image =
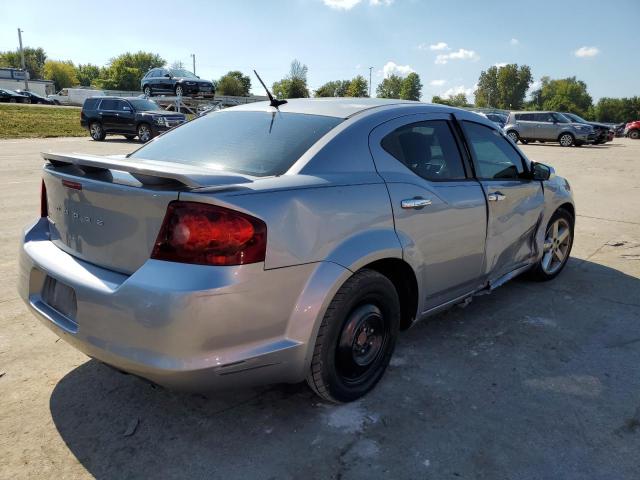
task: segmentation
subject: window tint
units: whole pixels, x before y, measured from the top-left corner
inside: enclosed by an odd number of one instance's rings
[[[454,138],[447,121],[442,120],[420,122],[403,126],[387,135],[381,142],[381,146],[389,153],[418,175],[426,179],[435,181],[456,180],[465,179],[465,174],[461,157]]]
[[[100,109],[103,110],[116,110],[118,101],[114,99],[105,99],[101,101]]]
[[[523,162],[520,156],[512,146],[500,133],[495,130],[479,124],[465,121],[463,124],[463,129],[473,156],[477,177],[484,179],[517,179],[521,177],[524,172]]]
[[[536,113],[534,116],[534,120],[540,122],[548,122],[552,123],[554,120],[553,114],[549,112],[545,112],[547,113]]]
[[[85,100],[83,108],[87,110],[96,110],[99,99],[95,98],[89,98]]]
[[[239,111],[220,111],[200,117],[180,127],[170,131],[134,152],[130,157],[174,162],[219,170],[237,172],[257,176],[266,176],[283,174],[318,140],[344,119],[334,117],[291,113]]]

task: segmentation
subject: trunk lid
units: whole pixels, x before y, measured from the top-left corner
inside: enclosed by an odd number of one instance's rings
[[[210,170],[168,163],[125,158],[78,155],[43,154],[44,159],[50,162],[44,166],[43,178],[46,190],[51,241],[60,249],[78,258],[105,268],[129,274],[134,272],[148,260],[161,227],[169,202],[178,199],[180,192],[197,188],[215,186],[222,187],[251,182],[250,178],[233,174],[223,174]]]

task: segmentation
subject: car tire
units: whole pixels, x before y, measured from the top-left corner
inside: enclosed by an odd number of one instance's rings
[[[518,133],[514,130],[509,130],[511,131],[507,132],[507,136],[515,143],[513,144],[517,144],[519,137]]]
[[[60,105],[60,102],[58,100],[54,100],[54,105]]]
[[[89,126],[89,132],[92,139],[96,141],[102,141],[106,138],[106,134],[102,125],[100,122],[92,122]]]
[[[558,140],[559,144],[563,147],[569,147],[573,145],[574,143],[574,138],[572,134],[568,133],[562,133],[558,138]]]
[[[137,128],[137,135],[140,142],[145,143],[149,141],[153,138],[153,131],[148,123],[140,123]]]
[[[143,92],[146,97],[151,97],[153,96],[153,92],[151,87],[149,85],[147,85],[143,87]]]
[[[184,91],[182,86],[180,85],[176,85],[175,90],[175,95],[178,96],[182,96],[184,95]]]
[[[560,207],[552,216],[547,226],[543,247],[543,254],[541,258],[531,271],[531,276],[534,280],[541,281],[547,281],[556,277],[565,267],[570,255],[573,243],[574,235],[574,219],[570,212]]]
[[[10,98],[9,101],[9,103],[16,103],[16,99],[14,98]]]
[[[635,140],[640,139],[640,130],[633,130],[628,133],[628,137]]]
[[[136,137],[136,135],[124,135],[125,138],[130,141],[135,139]]]
[[[520,138],[520,142],[525,145],[527,145],[529,142],[529,140],[524,139]]]
[[[394,350],[400,323],[400,304],[398,295],[394,285],[387,277],[373,270],[364,269],[357,272],[344,283],[335,295],[326,311],[317,335],[311,364],[306,381],[314,392],[327,401],[338,403],[354,401],[372,390],[383,375]]]

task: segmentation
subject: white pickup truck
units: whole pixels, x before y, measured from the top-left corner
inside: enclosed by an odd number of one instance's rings
[[[52,100],[57,104],[62,105],[71,105],[82,106],[86,98],[97,96],[105,96],[105,92],[101,90],[97,90],[85,88],[64,88],[56,94],[48,95],[48,98]]]

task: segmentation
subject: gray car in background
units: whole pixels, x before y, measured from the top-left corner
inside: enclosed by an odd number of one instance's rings
[[[279,382],[307,382],[322,398],[341,403],[359,398],[376,386],[389,363],[399,331],[430,315],[494,289],[525,271],[538,281],[556,278],[567,262],[572,247],[575,213],[570,186],[549,167],[529,160],[494,123],[471,112],[439,105],[376,99],[298,99],[273,108],[268,102],[254,103],[207,114],[163,134],[125,158],[45,153],[40,218],[25,229],[21,244],[19,290],[26,304],[47,327],[90,357],[172,388],[200,390]]]
[[[547,111],[529,112],[522,112],[512,111],[509,115],[503,131],[515,142],[527,143],[532,141],[547,142],[558,142],[562,147],[581,146],[588,143],[594,143],[596,138],[593,127],[580,123],[574,122],[558,112]]]

